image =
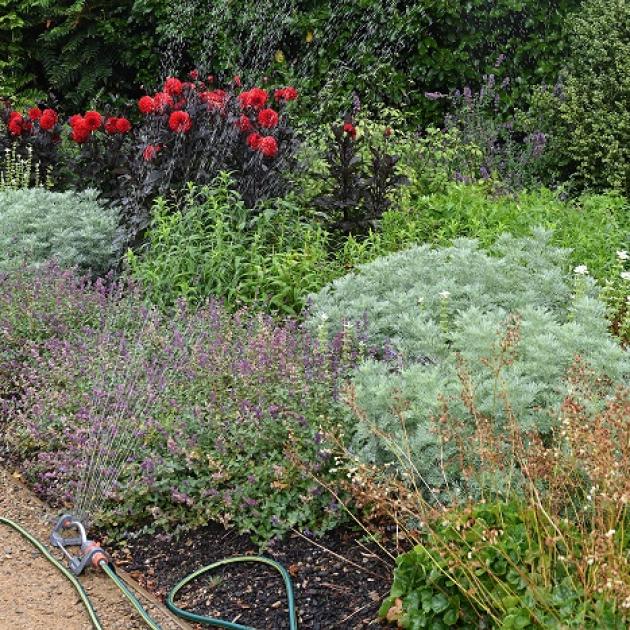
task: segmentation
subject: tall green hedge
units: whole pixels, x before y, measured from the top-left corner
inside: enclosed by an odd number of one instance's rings
[[[564,56],[564,43],[561,33],[565,15],[579,6],[579,0],[426,0],[402,3],[394,0],[184,0],[178,3],[161,0],[0,0],[7,5],[7,16],[0,20],[0,60],[10,51],[12,61],[4,69],[6,90],[52,89],[75,106],[87,102],[99,87],[124,94],[158,74],[159,57],[169,50],[163,70],[188,69],[195,62],[211,73],[228,76],[237,71],[295,81],[313,100],[305,102],[309,111],[320,110],[324,102],[332,113],[344,106],[354,89],[368,102],[411,106],[423,121],[441,115],[440,104],[426,99],[423,91],[446,90],[474,83],[484,72],[511,77],[515,98],[522,96],[530,84],[554,80]],[[506,58],[497,68],[494,64],[501,53]]]
[[[156,31],[161,19],[167,19],[168,3],[164,0],[0,0],[0,97],[20,96],[49,100],[51,95],[70,108],[79,108],[88,104],[100,91],[126,96],[133,94],[141,83],[152,80],[159,68],[159,41]]]

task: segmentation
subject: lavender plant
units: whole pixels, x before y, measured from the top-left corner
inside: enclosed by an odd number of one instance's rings
[[[450,110],[444,121],[445,132],[455,133],[464,149],[457,152],[462,154],[458,161],[470,167],[471,161],[466,158],[472,147],[481,153],[478,159],[473,161],[476,171],[456,171],[455,180],[465,182],[494,179],[510,190],[519,190],[539,183],[537,164],[544,152],[547,140],[546,135],[538,129],[526,131],[520,123],[520,118],[513,112],[503,112],[503,102],[509,101],[510,77],[504,77],[498,85],[495,73],[483,76],[483,85],[475,92],[468,85],[461,90],[457,89],[447,94],[432,92],[424,93],[429,100],[448,100]]]
[[[310,334],[293,320],[280,325],[264,315],[253,316],[245,308],[231,315],[217,302],[211,302],[194,314],[181,305],[169,319],[149,308],[133,290],[126,298],[111,289],[99,319],[63,338],[51,336],[30,348],[34,360],[20,368],[20,400],[4,401],[10,424],[10,443],[22,458],[24,472],[42,495],[56,502],[69,502],[88,514],[89,518],[114,529],[124,518],[125,528],[192,526],[218,519],[263,540],[295,526],[316,530],[330,526],[340,519],[338,507],[310,478],[304,467],[330,480],[331,452],[323,435],[336,432],[345,415],[337,397],[339,386],[358,354],[342,331],[329,342]],[[94,298],[88,286],[77,299],[89,303]],[[33,281],[45,284],[55,279],[36,274]]]

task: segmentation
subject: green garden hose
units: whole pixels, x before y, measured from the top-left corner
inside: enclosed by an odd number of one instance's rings
[[[126,598],[138,613],[146,624],[152,630],[161,630],[159,624],[154,620],[152,618],[144,608],[141,603],[135,595],[116,573],[112,566],[109,565],[107,561],[101,560],[98,565],[118,587]]]
[[[288,605],[290,630],[297,630],[297,619],[293,588],[289,574],[282,565],[269,558],[257,556],[238,556],[215,562],[202,568],[187,576],[174,586],[167,596],[166,605],[175,615],[188,620],[205,625],[233,630],[254,630],[251,627],[223,620],[196,614],[177,607],[174,602],[174,598],[181,589],[199,576],[224,565],[247,562],[257,562],[266,564],[272,567],[280,573],[285,585]]]
[[[258,556],[239,556],[221,560],[206,566],[185,577],[169,593],[166,600],[166,606],[176,615],[184,619],[205,625],[233,630],[254,630],[253,628],[232,622],[196,614],[182,609],[175,605],[174,600],[179,591],[185,586],[198,577],[219,567],[231,564],[247,562],[258,562],[270,566],[279,572],[283,579],[286,590],[289,615],[289,630],[298,630],[294,593],[290,577],[284,566],[269,558]],[[89,598],[77,578],[53,556],[37,539],[16,523],[4,517],[0,517],[0,524],[10,527],[19,533],[27,540],[52,564],[59,570],[74,587],[85,607],[94,629],[100,630],[104,629]],[[101,560],[98,565],[110,579],[114,582],[151,630],[161,630],[159,624],[149,615],[133,592],[121,579],[116,573],[113,567],[106,560]]]
[[[40,542],[24,529],[15,522],[0,516],[0,524],[4,525],[14,530],[24,537],[29,542],[52,564],[59,570],[74,587],[78,594],[85,608],[94,629],[97,630],[104,630],[98,618],[95,610],[85,591],[75,576],[54,557]]]

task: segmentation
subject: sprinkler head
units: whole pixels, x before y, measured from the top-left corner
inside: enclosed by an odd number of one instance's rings
[[[110,559],[107,553],[102,549],[98,543],[87,539],[85,527],[71,515],[65,514],[59,518],[51,534],[50,541],[52,545],[60,549],[67,558],[69,562],[70,570],[76,575],[82,573],[86,566],[91,565],[96,568],[103,560],[109,563]],[[74,537],[67,537],[62,535],[62,532],[73,529],[77,529],[79,535]],[[80,547],[80,556],[73,556],[67,549],[67,547]]]

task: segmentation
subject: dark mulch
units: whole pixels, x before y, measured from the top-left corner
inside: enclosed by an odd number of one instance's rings
[[[374,544],[364,542],[362,533],[339,527],[322,538],[308,540],[294,533],[272,545],[266,555],[282,563],[291,575],[295,592],[300,630],[359,629],[379,626],[377,611],[391,584],[392,560]],[[288,628],[286,601],[282,579],[271,567],[250,563],[243,565],[231,565],[218,571],[212,576],[202,576],[183,591],[178,600],[179,605],[194,612],[229,620],[261,630],[282,630]],[[246,537],[217,525],[210,525],[185,535],[179,540],[164,540],[159,536],[149,536],[128,542],[126,548],[117,552],[115,560],[148,588],[163,597],[181,578],[201,567],[226,557],[257,554],[256,546]]]

